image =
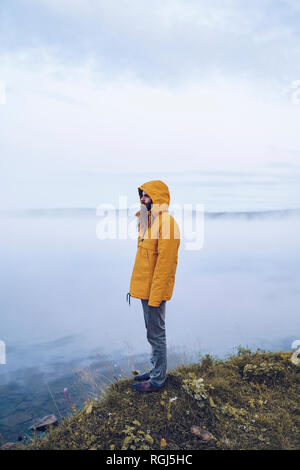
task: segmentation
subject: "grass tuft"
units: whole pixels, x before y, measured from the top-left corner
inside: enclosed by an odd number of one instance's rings
[[[169,372],[165,385],[160,392],[142,394],[131,390],[132,379],[122,379],[108,386],[104,398],[87,401],[82,409],[69,417],[62,420],[59,426],[50,430],[47,437],[41,438],[35,436],[25,449],[86,449],[131,450],[223,449],[299,449],[300,439],[300,365],[292,364],[290,352],[280,352],[272,353],[260,350],[252,352],[248,349],[239,348],[237,354],[223,360],[206,355],[193,365],[183,365]],[[212,433],[216,440],[202,441],[190,431],[194,424]]]

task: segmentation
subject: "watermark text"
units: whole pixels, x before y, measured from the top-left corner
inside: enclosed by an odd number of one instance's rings
[[[294,340],[291,347],[293,348],[291,349],[296,349],[293,353],[291,357],[291,361],[296,365],[300,364],[300,340]]]
[[[0,105],[3,104],[3,105],[6,104],[6,85],[4,81],[0,80]]]
[[[204,243],[204,204],[198,204],[194,205],[192,204],[172,204],[169,206],[165,204],[152,204],[150,213],[145,207],[135,204],[128,207],[127,200],[127,196],[119,196],[118,207],[110,203],[102,203],[97,208],[96,215],[100,218],[96,228],[96,235],[98,239],[123,240],[129,239],[136,240],[138,232],[143,240],[150,239],[168,240],[171,239],[180,239],[187,251],[191,251],[202,250]]]
[[[0,340],[0,364],[6,364],[6,345],[4,341]]]

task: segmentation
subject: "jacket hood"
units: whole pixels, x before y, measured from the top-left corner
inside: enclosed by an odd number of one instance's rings
[[[170,195],[168,187],[165,183],[159,180],[152,180],[141,185],[138,189],[139,197],[143,191],[148,194],[152,200],[154,207],[152,207],[151,212],[154,216],[160,212],[164,212],[168,211],[170,200]],[[137,217],[140,213],[140,210],[136,213]]]

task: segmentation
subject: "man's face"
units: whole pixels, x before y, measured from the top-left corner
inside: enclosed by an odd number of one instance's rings
[[[140,200],[142,205],[143,203],[147,208],[148,212],[151,208],[152,202],[152,200],[149,196],[148,194],[143,191],[142,190],[142,194]]]

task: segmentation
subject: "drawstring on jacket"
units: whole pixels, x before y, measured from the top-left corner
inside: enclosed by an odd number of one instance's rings
[[[130,300],[131,296],[129,291],[126,296],[126,300],[129,304],[130,307]]]

